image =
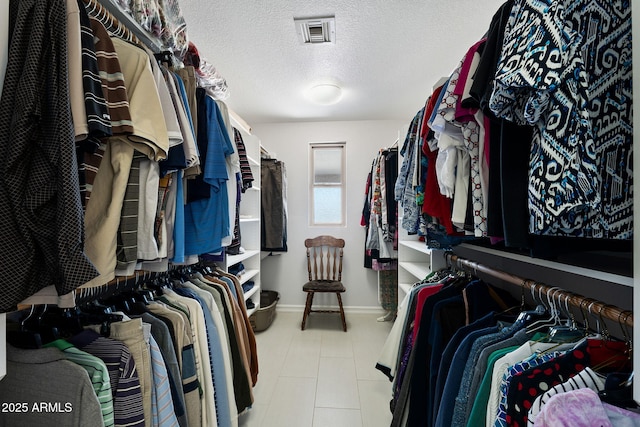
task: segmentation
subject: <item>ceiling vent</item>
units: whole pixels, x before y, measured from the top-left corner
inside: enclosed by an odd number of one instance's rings
[[[331,43],[335,43],[335,19],[334,15],[329,17],[311,18],[294,18],[294,22],[296,26],[296,30],[302,43],[305,44]]]

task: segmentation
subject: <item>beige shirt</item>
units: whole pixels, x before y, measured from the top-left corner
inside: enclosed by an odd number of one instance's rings
[[[89,287],[104,285],[115,277],[117,236],[125,193],[133,158],[134,148],[120,137],[111,137],[108,141],[100,168],[99,168],[94,182],[92,195],[87,205],[85,217],[85,252],[99,272],[99,276],[82,286]]]
[[[76,0],[66,0],[67,14],[67,52],[69,79],[69,93],[71,105],[71,111],[76,141],[85,139],[88,135],[88,125],[85,104],[83,81],[82,56],[81,33],[81,29],[78,4]]]
[[[133,134],[124,138],[132,147],[148,156],[150,159],[158,161],[167,157],[169,146],[169,138],[159,95],[151,67],[150,58],[144,50],[117,38],[112,38],[121,66],[129,99],[129,106],[134,130]]]

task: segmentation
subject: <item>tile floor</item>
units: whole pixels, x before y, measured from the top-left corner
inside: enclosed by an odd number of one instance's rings
[[[278,312],[272,324],[267,330],[256,333],[259,361],[259,377],[254,392],[254,407],[239,416],[239,427],[389,427],[392,416],[388,408],[391,392],[391,382],[374,366],[393,323],[376,321],[378,314],[359,314],[347,313],[348,333],[343,332],[339,315],[316,313],[310,315],[305,331],[299,330],[302,313]]]

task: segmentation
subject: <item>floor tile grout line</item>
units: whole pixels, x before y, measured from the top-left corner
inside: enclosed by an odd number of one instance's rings
[[[313,406],[305,417],[310,416],[311,425],[321,420],[317,417],[327,418],[326,410],[335,411],[339,414],[343,411],[358,411],[360,422],[364,424],[366,416],[362,413],[366,408],[363,404],[364,399],[371,399],[370,392],[362,393],[366,389],[370,389],[369,385],[386,383],[384,375],[380,374],[380,379],[374,379],[374,367],[357,370],[358,359],[366,365],[370,364],[369,358],[363,358],[361,350],[356,348],[373,343],[379,343],[380,349],[384,343],[386,335],[376,327],[369,317],[355,315],[354,320],[348,332],[349,338],[337,346],[331,344],[331,336],[339,336],[331,329],[323,329],[322,322],[318,322],[316,331],[320,331],[320,349],[317,355],[318,363],[314,371],[307,371],[308,376],[301,377],[297,376],[291,377],[282,375],[286,370],[286,359],[295,356],[292,352],[297,338],[301,338],[306,334],[291,326],[294,320],[292,316],[278,316],[283,322],[279,324],[275,322],[270,331],[275,333],[264,337],[261,347],[269,352],[270,341],[288,346],[284,349],[278,349],[282,359],[282,364],[269,357],[262,360],[268,360],[265,365],[278,366],[278,372],[268,378],[278,384],[281,380],[297,378],[314,381],[313,388],[308,391],[314,393],[308,403],[313,402]],[[319,385],[321,372],[321,362],[328,359],[335,359],[349,360],[353,367],[354,373],[354,384],[356,388],[357,399],[353,404],[359,407],[343,408],[323,405],[315,406],[324,402],[318,402]],[[271,426],[265,416],[278,408],[273,406],[275,402],[271,393],[266,403],[266,395],[260,397],[264,400],[260,403],[261,412],[247,424],[241,424],[241,427],[250,427]],[[375,389],[382,390],[379,384]],[[264,388],[265,394],[270,388]],[[375,395],[381,394],[377,391]]]
[[[320,371],[320,362],[322,351],[322,334],[321,336],[320,346],[319,357],[316,372],[316,385],[314,398],[312,412],[311,422],[311,426],[313,426],[315,421],[316,413],[315,408],[316,410],[318,398],[319,377]]]

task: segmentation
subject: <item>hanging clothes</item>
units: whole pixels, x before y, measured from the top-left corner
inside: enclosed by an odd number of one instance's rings
[[[261,250],[268,251],[286,252],[288,250],[287,245],[287,221],[288,217],[287,208],[287,179],[286,170],[284,162],[274,159],[269,159],[261,158]]]
[[[388,263],[397,258],[397,240],[396,236],[397,208],[397,202],[393,196],[397,177],[397,150],[391,149],[382,149],[374,160],[370,174],[371,178],[367,180],[366,199],[361,222],[366,228],[366,234],[365,249],[372,258],[372,269],[377,270],[384,270],[389,268],[382,265]]]
[[[103,360],[109,372],[113,400],[114,416],[115,425],[131,425],[144,426],[143,396],[138,372],[130,350],[124,343],[101,336],[93,330],[86,330],[72,337],[67,341],[78,348]]]
[[[419,157],[407,146],[399,181],[403,187],[412,184],[396,194],[402,201],[407,231],[422,235],[432,248],[450,247],[470,238],[489,238],[492,243],[529,251],[533,256],[551,258],[568,251],[609,248],[628,251],[631,238],[629,198],[632,193],[632,171],[628,160],[631,150],[631,81],[630,40],[629,7],[625,5],[617,12],[611,4],[598,4],[595,14],[586,3],[570,4],[557,0],[543,8],[527,0],[504,2],[493,18],[485,38],[473,44],[442,86],[429,95],[426,106],[412,122],[407,137],[415,139],[413,130],[419,122],[423,157]],[[617,61],[609,62],[601,55],[586,56],[586,52],[597,52],[602,49],[613,52]],[[535,42],[523,47],[518,41],[531,36],[530,31],[536,34]],[[439,187],[425,196],[434,186],[425,176],[435,176]],[[557,51],[566,53],[549,60],[548,55]],[[415,206],[422,207],[423,215],[415,216]],[[611,23],[592,31],[597,22]],[[600,106],[609,104],[613,107],[605,112]],[[548,56],[538,56],[538,47]],[[451,203],[440,204],[443,196]],[[532,68],[544,76],[532,75]],[[529,22],[524,27],[518,24],[522,20]]]
[[[397,223],[398,219],[397,210],[397,202],[395,198],[395,189],[398,172],[397,146],[392,148],[380,150],[373,162],[371,171],[368,175],[365,190],[365,198],[361,220],[361,225],[365,227],[365,268],[371,268],[378,273],[378,300],[383,309],[387,310],[389,317],[395,315],[398,303],[397,256]]]
[[[238,426],[238,414],[253,405],[252,387],[258,382],[257,344],[247,314],[240,282],[231,275],[224,277],[204,268],[197,278],[191,270],[171,284],[169,263],[194,263],[205,254],[230,245],[238,215],[240,160],[226,105],[197,87],[193,66],[174,74],[146,48],[110,35],[102,21],[112,19],[99,5],[73,0],[51,0],[40,2],[11,1],[12,44],[0,110],[0,127],[12,121],[11,130],[4,133],[16,143],[4,144],[6,169],[0,206],[14,206],[13,193],[36,198],[20,204],[38,212],[37,220],[15,208],[5,216],[6,236],[17,238],[22,226],[36,231],[46,222],[46,231],[20,241],[6,260],[7,272],[11,272],[13,256],[21,259],[20,272],[12,272],[17,289],[5,288],[0,295],[5,312],[14,309],[18,303],[33,304],[29,315],[14,311],[9,341],[24,346],[25,338],[48,348],[27,350],[10,346],[9,373],[0,386],[0,395],[21,396],[23,392],[48,403],[62,399],[74,410],[40,412],[61,425],[150,426]],[[34,115],[21,113],[42,109],[41,130],[15,125],[12,110],[28,118]],[[18,76],[31,76],[40,84],[23,93]],[[162,272],[153,283],[137,279],[140,270]],[[36,425],[44,423],[35,413],[12,421]],[[44,150],[28,156],[28,141],[36,137]],[[34,374],[40,379],[40,391],[29,385]],[[93,295],[91,303],[75,301],[79,295]],[[49,382],[50,374],[62,375],[66,380]],[[69,60],[73,72],[61,71]],[[23,167],[27,157],[36,169]],[[37,323],[28,318],[38,309]],[[79,280],[83,289],[73,294]],[[113,289],[119,296],[106,298]],[[73,100],[66,93],[71,84]],[[253,177],[245,177],[246,187]]]
[[[82,367],[67,360],[63,352],[56,348],[50,348],[35,350],[23,350],[7,344],[7,375],[0,383],[0,397],[3,402],[18,402],[14,408],[3,415],[3,422],[9,425],[46,425],[52,423],[59,425],[85,425],[100,426],[104,425],[100,405],[86,371]],[[53,411],[40,409],[39,402],[55,402],[57,410]],[[51,394],[51,390],[56,390],[56,395]]]
[[[90,196],[90,191],[101,157],[97,158],[96,162],[87,164],[85,156],[96,152],[100,146],[100,139],[113,135],[113,129],[105,94],[102,87],[102,82],[99,71],[98,60],[98,53],[96,49],[90,20],[81,0],[75,0],[75,10],[77,10],[78,22],[80,26],[80,50],[73,54],[73,46],[69,44],[69,57],[80,54],[81,59],[80,70],[82,76],[83,100],[83,111],[86,115],[86,119],[79,118],[77,124],[75,116],[73,120],[76,127],[76,148],[81,199],[84,209]],[[78,101],[71,103],[72,113],[75,105],[79,105]],[[68,0],[67,4],[69,11],[73,7]]]
[[[14,309],[17,303],[45,287],[54,285],[58,295],[66,294],[95,277],[98,273],[83,251],[84,243],[82,206],[80,199],[74,136],[69,106],[66,37],[65,26],[58,23],[67,21],[65,2],[53,1],[12,1],[9,8],[12,38],[10,43],[7,67],[0,105],[0,147],[3,174],[0,189],[0,210],[3,218],[0,229],[7,242],[7,250],[1,251],[0,258],[3,266],[2,281],[7,284],[0,298],[0,311],[6,312]],[[37,124],[31,123],[34,114],[41,117]]]
[[[242,179],[242,192],[244,192],[248,189],[252,187],[252,183],[254,180],[253,173],[251,169],[245,145],[240,131],[234,128],[234,136],[237,147],[240,160],[241,173]]]
[[[419,211],[416,204],[415,186],[413,184],[417,166],[416,160],[416,145],[418,142],[418,134],[423,114],[423,109],[414,116],[411,123],[400,152],[403,157],[403,161],[395,187],[395,198],[403,208],[402,223],[402,227],[410,234],[416,234],[418,231],[419,217]]]
[[[242,289],[236,276],[202,267],[197,271],[190,269],[175,272],[172,279],[166,272],[149,281],[132,279],[132,285],[125,284],[120,294],[95,301],[101,306],[110,308],[114,314],[96,313],[93,300],[85,302],[62,318],[58,309],[44,310],[33,324],[27,322],[30,314],[15,312],[10,319],[9,341],[18,344],[27,342],[19,337],[35,334],[52,350],[57,352],[82,370],[98,409],[96,425],[181,426],[187,425],[220,426],[238,426],[238,414],[253,405],[253,388],[258,378],[258,361],[255,337],[242,299]],[[48,389],[49,397],[42,401],[52,401],[54,392],[64,394],[73,384],[64,383],[64,391],[55,386]],[[53,328],[64,335],[49,343],[43,332]],[[43,350],[19,350],[33,352],[24,357],[25,362]],[[80,411],[73,411],[68,417],[80,415]],[[6,392],[0,383],[0,395]],[[28,324],[29,332],[23,328]]]
[[[187,203],[185,207],[185,255],[194,255],[219,251],[223,246],[223,240],[230,237],[230,222],[228,204],[227,180],[230,179],[226,165],[226,159],[234,150],[225,128],[221,113],[215,101],[208,96],[203,89],[197,89],[199,118],[198,143],[201,161],[203,165],[203,175],[187,181]]]
[[[513,426],[536,425],[545,405],[558,394],[589,388],[599,395],[601,407],[609,396],[615,396],[616,410],[612,417],[623,413],[624,422],[633,423],[635,413],[626,410],[638,406],[631,398],[629,342],[612,340],[601,335],[586,337],[579,325],[570,330],[564,326],[560,314],[550,301],[551,319],[544,309],[530,310],[502,290],[457,272],[444,270],[434,273],[412,287],[401,304],[397,319],[384,346],[376,367],[393,381],[392,425],[449,426]],[[545,289],[549,298],[558,298],[558,305],[565,295],[555,296],[559,288]],[[481,270],[490,276],[501,277],[502,272],[492,272],[486,266]],[[481,267],[475,263],[468,262],[463,265],[472,268]],[[519,306],[521,313],[506,314]]]
[[[59,339],[46,345],[45,347],[56,348],[62,351],[66,359],[80,366],[86,370],[89,377],[100,406],[102,417],[105,427],[111,426],[115,426],[112,392],[108,369],[102,360],[88,353],[81,351],[70,343],[64,340]]]

